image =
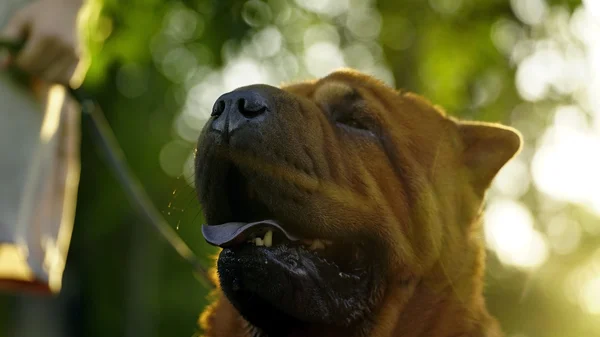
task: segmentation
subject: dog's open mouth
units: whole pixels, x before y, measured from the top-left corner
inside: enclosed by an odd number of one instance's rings
[[[231,214],[230,221],[222,224],[203,225],[202,233],[209,244],[226,249],[232,249],[238,251],[242,248],[257,250],[258,249],[275,251],[277,249],[285,248],[291,252],[298,253],[303,256],[309,253],[306,257],[316,257],[322,262],[339,270],[339,276],[348,276],[359,272],[363,254],[361,244],[352,240],[344,239],[328,239],[303,236],[293,232],[270,210],[268,206],[260,202],[239,170],[233,166],[230,166],[226,175],[224,192],[228,195],[222,200],[227,200]]]
[[[206,225],[202,226],[202,233],[209,244],[223,248],[218,258],[217,265],[221,287],[233,305],[253,324],[262,328],[275,328],[273,322],[277,321],[277,329],[288,329],[297,324],[313,323],[346,325],[365,314],[371,297],[373,269],[378,265],[369,257],[376,249],[358,237],[346,235],[342,230],[335,236],[320,235],[319,226],[324,226],[318,217],[313,218],[309,213],[300,217],[289,216],[289,208],[280,200],[273,202],[275,195],[258,194],[252,191],[249,183],[236,168],[230,168],[223,178],[221,188],[222,195],[217,194],[204,206],[223,210]],[[294,190],[285,185],[275,185],[274,193],[294,193]]]

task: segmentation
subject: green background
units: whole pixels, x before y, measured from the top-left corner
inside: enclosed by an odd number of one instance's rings
[[[91,0],[84,32],[92,60],[85,85],[100,102],[132,166],[157,206],[182,237],[208,265],[214,251],[205,244],[200,233],[202,218],[200,206],[182,168],[194,145],[175,124],[182,113],[189,89],[207,78],[210,71],[226,66],[231,60],[227,55],[249,41],[266,26],[275,25],[282,33],[290,53],[300,55],[303,51],[302,43],[294,43],[293,33],[304,32],[312,25],[326,23],[337,29],[341,46],[357,42],[376,45],[370,49],[373,62],[382,64],[398,87],[422,94],[454,115],[465,118],[515,124],[515,106],[527,109],[525,138],[533,148],[550,122],[552,107],[573,101],[573,96],[559,93],[531,101],[523,99],[515,85],[516,63],[497,44],[499,26],[513,28],[513,38],[532,39],[552,38],[565,33],[551,25],[526,23],[515,12],[515,1],[489,0],[379,0],[369,5],[382,23],[375,35],[364,37],[345,26],[344,15],[334,17],[307,9],[294,1],[275,0],[267,1],[198,0],[186,1],[147,0]],[[0,336],[13,336],[24,325],[38,326],[41,332],[55,323],[67,328],[60,336],[191,336],[197,333],[197,317],[206,304],[207,291],[195,278],[190,269],[147,224],[141,223],[129,206],[121,190],[98,156],[91,138],[84,133],[82,148],[82,172],[76,220],[62,294],[56,299],[32,299],[26,296],[0,295]],[[546,262],[534,271],[504,265],[491,251],[489,255],[486,293],[489,309],[500,321],[508,336],[551,337],[577,337],[600,336],[600,316],[586,312],[563,291],[567,276],[581,263],[595,254],[600,242],[599,235],[584,231],[577,247],[568,254],[550,254]],[[598,215],[575,202],[565,206],[572,218],[581,223],[598,223]],[[543,2],[549,12],[569,17],[581,5],[579,1],[555,1]],[[533,185],[518,199],[532,211],[540,230],[539,193]],[[29,300],[51,308],[55,316],[23,311],[23,303]],[[187,57],[165,56],[164,52],[184,46],[188,52]],[[287,77],[291,80],[311,77],[311,72],[302,69]],[[292,7],[301,17],[292,23],[286,13]],[[360,69],[365,60],[345,62]],[[362,1],[349,1],[351,7]],[[202,69],[191,76],[191,69]],[[279,60],[264,58],[267,63]],[[186,132],[195,134],[197,127]]]

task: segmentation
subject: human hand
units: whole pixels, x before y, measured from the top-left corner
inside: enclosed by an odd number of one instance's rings
[[[1,67],[13,65],[47,82],[68,85],[71,78],[79,62],[79,42],[77,32],[77,16],[84,0],[37,0],[17,12],[3,29],[0,36],[4,38],[19,40],[27,39],[23,49],[15,56],[4,61]]]

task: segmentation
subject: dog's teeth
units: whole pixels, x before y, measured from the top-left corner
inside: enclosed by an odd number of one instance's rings
[[[264,244],[263,240],[260,238],[255,238],[255,242],[254,242],[256,246],[263,246]]]
[[[271,230],[268,230],[264,236],[263,240],[265,248],[266,247],[271,247],[272,245],[272,238],[273,234]]]
[[[315,239],[312,243],[310,247],[309,248],[310,250],[323,249],[325,248],[325,244],[320,240],[319,239]]]

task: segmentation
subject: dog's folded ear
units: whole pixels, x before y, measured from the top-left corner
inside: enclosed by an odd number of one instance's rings
[[[481,195],[485,192],[500,169],[514,156],[519,152],[522,142],[521,136],[517,130],[497,124],[489,123],[477,122],[457,121],[460,136],[464,145],[463,159],[465,164],[471,172],[472,182],[476,192]]]

